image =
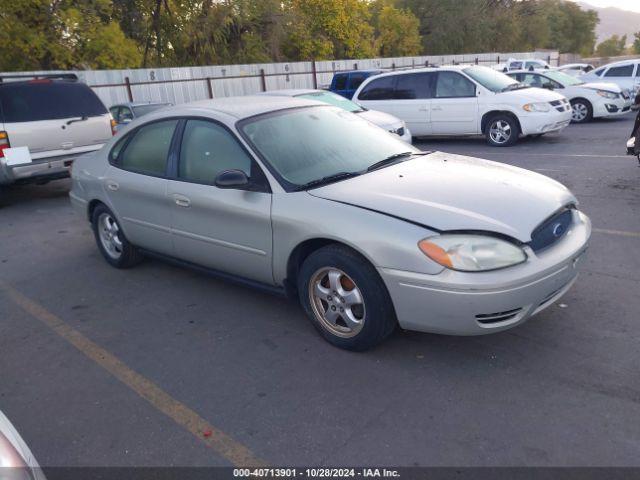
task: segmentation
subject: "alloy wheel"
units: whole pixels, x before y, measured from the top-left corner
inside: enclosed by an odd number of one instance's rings
[[[497,144],[503,144],[509,141],[512,134],[512,129],[508,122],[504,120],[499,120],[491,124],[489,134],[493,142]]]
[[[108,213],[102,213],[98,219],[98,224],[99,236],[102,246],[109,256],[115,260],[118,260],[122,254],[123,250],[123,244],[120,235],[119,227],[115,219]]]
[[[333,267],[326,267],[320,269],[313,274],[309,283],[309,297],[313,312],[316,318],[323,327],[334,335],[347,338],[357,335],[363,328],[366,316],[364,300],[362,293],[352,278],[341,270]]]

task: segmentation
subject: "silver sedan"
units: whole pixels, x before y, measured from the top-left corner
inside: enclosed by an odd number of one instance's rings
[[[460,335],[489,334],[519,325],[560,298],[573,284],[590,238],[590,220],[579,210],[576,198],[563,185],[536,173],[498,163],[440,152],[421,152],[393,135],[342,109],[307,99],[258,96],[204,101],[170,108],[134,121],[100,151],[77,160],[73,169],[72,203],[92,225],[98,247],[107,262],[120,269],[134,266],[146,254],[163,257],[297,298],[320,333],[332,344],[351,350],[363,350],[378,344],[396,328]]]

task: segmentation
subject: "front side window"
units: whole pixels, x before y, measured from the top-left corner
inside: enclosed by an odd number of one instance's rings
[[[119,121],[121,122],[127,120],[132,121],[134,117],[132,112],[130,108],[126,107],[121,107],[119,117]]]
[[[165,176],[167,160],[173,134],[179,120],[167,120],[152,123],[141,127],[132,133],[133,136],[126,146],[123,152],[119,153],[118,164],[123,169],[156,176]]]
[[[341,75],[337,75],[336,78],[335,89],[338,90],[345,90],[346,88],[348,77],[345,73]]]
[[[399,75],[398,76],[394,97],[396,99],[428,99],[432,97],[433,85],[436,75],[435,73],[428,72],[430,73],[414,73]]]
[[[212,122],[203,120],[188,120],[185,127],[181,145],[178,176],[181,179],[198,183],[213,184],[218,174],[226,170],[240,169],[250,178],[252,162],[250,158],[230,132],[221,126]]]
[[[351,173],[362,172],[375,163],[392,155],[420,151],[404,142],[398,136],[383,131],[356,115],[332,106],[317,106],[276,112],[255,118],[241,125],[241,130],[253,147],[271,167],[280,178],[286,188],[293,190],[310,182],[341,173]]]
[[[119,121],[119,107],[111,107],[109,110],[114,120],[116,120],[118,123]]]
[[[605,77],[631,77],[633,74],[634,67],[633,63],[628,65],[620,66],[616,67],[612,67],[606,72]]]
[[[359,95],[359,100],[389,100],[393,98],[394,92],[394,84],[395,76],[385,76],[371,81],[370,83],[365,86],[363,90]]]
[[[475,96],[475,85],[469,80],[459,73],[443,71],[438,73],[438,77],[436,85],[436,91],[435,98],[441,98],[471,97]]]

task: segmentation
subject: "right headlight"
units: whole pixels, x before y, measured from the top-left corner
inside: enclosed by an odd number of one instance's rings
[[[535,103],[530,103],[523,105],[523,109],[528,112],[546,112],[550,111],[550,107],[551,108],[549,104],[545,102],[537,102]]]
[[[605,98],[612,99],[614,99],[618,98],[618,94],[616,93],[603,90],[596,90],[596,93],[601,96]]]
[[[469,234],[445,234],[427,238],[418,243],[419,249],[432,260],[449,269],[469,272],[473,272],[493,270],[515,265],[525,262],[527,257],[523,249],[512,243],[492,236]]]

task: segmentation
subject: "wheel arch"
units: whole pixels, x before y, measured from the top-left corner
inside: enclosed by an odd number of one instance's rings
[[[489,122],[491,118],[497,115],[507,115],[511,117],[516,121],[519,131],[522,132],[522,127],[519,119],[517,115],[513,112],[509,110],[491,110],[482,115],[481,121],[481,132],[486,135],[486,129]]]
[[[93,199],[88,203],[87,210],[87,218],[89,222],[91,222],[93,217],[93,214],[95,210],[99,205],[103,205],[108,208],[110,208],[104,202],[98,199]]]

